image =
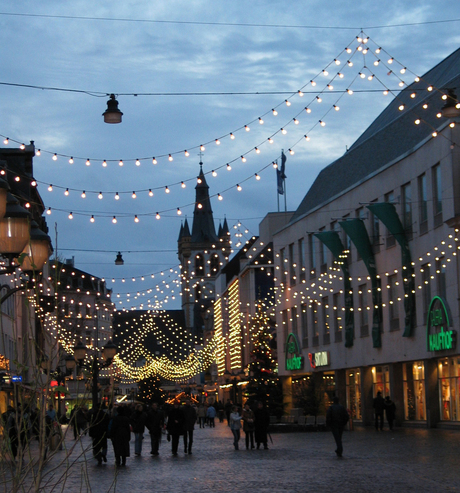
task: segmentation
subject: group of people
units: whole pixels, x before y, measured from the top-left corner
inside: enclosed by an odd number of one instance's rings
[[[240,432],[242,427],[245,434],[245,442],[247,451],[255,448],[255,442],[258,450],[261,444],[266,451],[268,448],[268,429],[270,422],[269,412],[264,406],[262,402],[258,402],[255,410],[251,409],[247,402],[241,414],[238,406],[233,406],[232,411],[227,419],[232,432],[234,439],[233,443],[235,450],[239,449]]]
[[[383,431],[384,421],[384,413],[385,413],[388,423],[390,430],[393,430],[393,427],[395,418],[396,408],[395,403],[391,399],[389,395],[383,398],[382,394],[379,390],[376,396],[373,401],[373,405],[375,417],[375,427],[377,431]]]

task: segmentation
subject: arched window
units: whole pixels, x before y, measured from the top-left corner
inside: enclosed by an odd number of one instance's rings
[[[195,258],[195,275],[200,276],[204,275],[205,274],[204,263],[204,259],[203,255],[199,254],[197,254]]]
[[[220,260],[218,254],[213,254],[211,257],[211,266],[210,264],[211,270],[211,275],[215,275],[219,272],[220,268]]]

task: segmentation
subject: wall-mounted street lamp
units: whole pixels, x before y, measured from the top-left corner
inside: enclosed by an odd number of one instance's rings
[[[118,108],[118,102],[116,99],[114,94],[110,94],[110,98],[107,102],[107,108],[103,115],[105,124],[106,123],[112,124],[116,124],[121,123],[123,114]]]

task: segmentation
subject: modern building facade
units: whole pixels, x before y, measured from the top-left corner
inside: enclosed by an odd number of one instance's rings
[[[296,407],[296,399],[312,378],[320,392],[324,410],[334,394],[348,407],[355,421],[368,425],[373,422],[373,399],[379,391],[396,401],[398,423],[432,426],[460,424],[460,353],[456,336],[460,321],[460,264],[458,259],[460,216],[460,132],[456,94],[460,89],[460,51],[459,49],[398,95],[343,156],[322,170],[287,224],[274,235],[279,374],[283,378],[286,405]]]

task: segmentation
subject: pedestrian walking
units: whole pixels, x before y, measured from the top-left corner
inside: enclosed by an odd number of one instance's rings
[[[187,399],[185,405],[182,410],[184,415],[184,436],[183,434],[184,452],[186,454],[192,454],[193,436],[194,428],[197,418],[196,408],[192,407],[190,399]]]
[[[336,443],[336,449],[335,451],[338,457],[342,457],[343,452],[342,437],[343,431],[345,427],[349,420],[349,415],[345,407],[340,404],[338,397],[333,397],[333,403],[328,409],[326,415],[326,423],[328,427],[330,427]]]
[[[102,404],[99,404],[89,412],[89,435],[92,439],[93,455],[99,465],[102,464],[102,461],[107,462],[107,442],[108,428],[110,419]]]
[[[172,455],[177,457],[177,454],[180,436],[184,433],[184,415],[182,410],[180,407],[180,403],[177,399],[174,403],[173,408],[169,410],[168,414],[167,429],[168,435],[170,436],[172,447]]]
[[[270,418],[268,410],[264,407],[263,402],[259,401],[256,409],[254,413],[254,427],[255,425],[254,433],[257,446],[259,450],[261,443],[266,451],[268,448],[268,440],[267,436],[268,432],[268,428],[270,423]]]
[[[230,415],[230,428],[232,432],[234,439],[233,443],[235,450],[239,450],[239,445],[241,425],[242,416],[239,413],[237,406],[233,406],[232,411]]]
[[[210,428],[215,427],[215,423],[216,411],[215,407],[211,404],[208,408],[206,414],[206,415]]]
[[[385,410],[386,418],[388,422],[390,430],[393,430],[393,424],[395,419],[396,407],[395,403],[391,400],[390,396],[386,396],[385,399]]]
[[[112,418],[110,426],[110,435],[112,442],[116,462],[116,466],[126,466],[126,457],[130,457],[130,440],[131,436],[130,425],[130,420],[127,414],[129,411],[125,410],[124,406],[119,406],[116,411],[116,415]]]
[[[151,439],[151,455],[159,455],[159,447],[161,440],[162,433],[164,425],[164,415],[163,411],[159,408],[157,403],[153,403],[151,408],[147,411],[147,415],[146,426],[149,432]]]
[[[198,408],[197,412],[199,425],[200,428],[205,428],[206,412],[207,411],[203,403],[201,403]]]
[[[248,450],[250,445],[251,450],[255,447],[254,444],[254,433],[255,427],[254,422],[255,418],[254,413],[246,402],[242,415],[243,423],[243,430],[245,433],[245,437],[246,449]]]
[[[385,401],[380,391],[378,391],[376,396],[373,401],[373,405],[375,417],[375,427],[378,432],[379,428],[381,432],[383,430],[384,414],[385,405]]]
[[[145,429],[145,425],[147,416],[143,408],[143,404],[137,404],[133,413],[130,418],[130,422],[135,439],[135,447],[134,445],[135,456],[140,456],[142,452],[142,443],[144,438],[143,436]]]

